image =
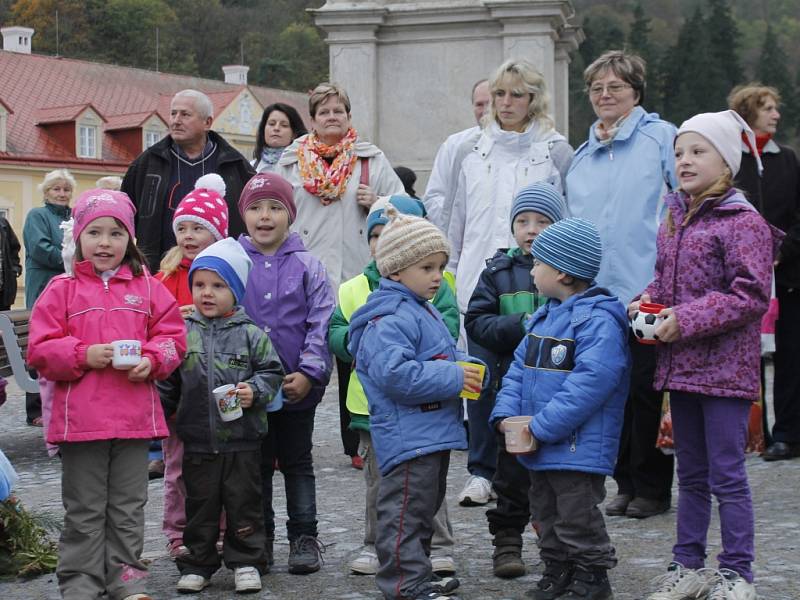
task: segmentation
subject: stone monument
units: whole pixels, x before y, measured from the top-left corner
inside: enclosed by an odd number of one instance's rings
[[[386,152],[393,165],[405,165],[419,174],[418,193],[422,192],[438,146],[449,134],[474,125],[470,103],[470,90],[476,81],[487,77],[507,58],[526,58],[538,67],[546,79],[551,98],[551,110],[558,130],[567,136],[569,55],[582,40],[582,32],[569,23],[575,12],[569,0],[329,0],[313,12],[316,24],[326,32],[329,47],[331,80],[342,84],[351,96],[353,124],[362,136],[374,142]]]

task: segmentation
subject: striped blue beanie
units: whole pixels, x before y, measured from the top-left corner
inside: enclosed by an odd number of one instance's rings
[[[524,187],[518,191],[513,201],[510,216],[511,229],[513,234],[513,224],[517,215],[523,212],[530,211],[539,213],[547,217],[554,223],[564,218],[566,207],[562,195],[550,182],[537,182]]]
[[[224,280],[233,293],[236,304],[240,304],[244,295],[249,274],[252,267],[252,262],[239,242],[231,238],[225,238],[212,244],[199,253],[192,263],[189,270],[189,283],[191,287],[194,274],[197,270],[209,270],[214,272]]]
[[[598,231],[595,225],[589,221],[578,218],[568,218],[557,222],[543,230],[535,239],[532,245],[531,253],[534,258],[556,269],[574,277],[589,282],[593,281],[599,272],[602,253],[602,246]]]
[[[385,207],[389,204],[394,205],[400,213],[425,218],[424,205],[418,200],[406,195],[392,195],[386,202],[382,203],[376,202],[367,217],[367,239],[369,240],[370,235],[373,228],[378,225],[386,225],[389,220],[385,215]]]

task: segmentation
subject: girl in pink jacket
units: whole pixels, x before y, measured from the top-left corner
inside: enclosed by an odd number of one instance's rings
[[[147,497],[149,441],[167,436],[167,428],[153,379],[165,379],[181,362],[186,346],[184,325],[173,297],[145,268],[146,261],[134,243],[134,208],[126,193],[95,188],[81,194],[73,210],[73,234],[77,244],[72,272],[52,279],[33,307],[30,325],[28,362],[55,386],[47,442],[58,444],[62,460],[62,498],[66,513],[59,546],[58,582],[64,600],[82,600],[107,594],[110,600],[149,600],[145,590],[146,566],[139,560],[143,547],[144,507]],[[134,339],[140,345],[139,362],[127,370],[113,368],[114,347],[111,342]],[[127,346],[136,357],[136,343]]]

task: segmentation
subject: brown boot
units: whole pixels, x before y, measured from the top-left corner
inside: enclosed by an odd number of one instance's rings
[[[506,529],[498,531],[495,535],[492,543],[495,547],[492,559],[493,561],[493,572],[495,576],[503,578],[515,578],[525,575],[525,566],[521,558],[522,550],[522,538],[521,533],[515,530]]]

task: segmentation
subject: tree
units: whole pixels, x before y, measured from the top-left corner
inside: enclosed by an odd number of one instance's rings
[[[772,86],[778,89],[782,98],[782,119],[784,132],[797,126],[798,108],[797,100],[795,96],[795,88],[787,64],[788,60],[786,54],[778,42],[772,26],[768,25],[756,71],[756,79],[760,80],[763,84]]]
[[[715,62],[722,75],[724,83],[730,89],[743,81],[743,72],[739,59],[738,42],[740,34],[736,24],[731,14],[731,10],[727,0],[709,0],[710,13],[706,23],[706,32],[711,46],[709,58]]]
[[[278,35],[270,55],[259,63],[258,77],[269,85],[297,90],[312,89],[320,82],[328,79],[328,57],[327,48],[317,29],[309,23],[297,22],[290,24]]]
[[[627,42],[628,50],[643,58],[647,67],[647,84],[645,101],[650,110],[660,111],[662,102],[660,92],[662,88],[658,56],[650,41],[650,19],[646,17],[641,0],[639,0],[634,7],[634,20],[628,35]]]

